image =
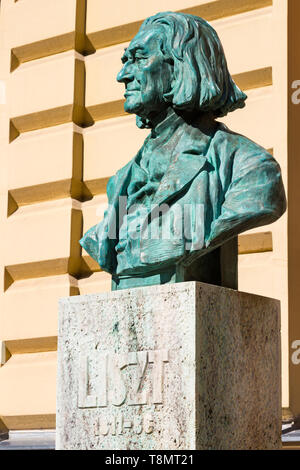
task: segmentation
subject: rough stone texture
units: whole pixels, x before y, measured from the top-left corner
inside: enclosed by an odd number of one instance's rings
[[[280,339],[280,303],[276,300],[196,282],[181,283],[65,298],[60,300],[59,325],[57,408],[57,449],[275,449],[281,447]]]

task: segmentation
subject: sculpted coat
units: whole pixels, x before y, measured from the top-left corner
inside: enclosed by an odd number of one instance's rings
[[[153,200],[153,204],[161,205],[167,202],[171,211],[173,204],[204,204],[204,243],[200,250],[205,250],[227,240],[234,235],[257,226],[271,223],[278,219],[285,210],[285,198],[279,165],[267,151],[245,137],[232,132],[224,124],[219,124],[212,135],[204,135],[199,128],[191,126],[183,122],[172,137],[176,143],[169,167],[161,182]],[[117,273],[116,246],[119,240],[109,238],[110,225],[114,223],[119,211],[119,196],[126,196],[130,178],[131,168],[138,155],[121,169],[108,181],[107,192],[110,209],[106,211],[103,221],[88,231],[84,238],[85,246],[93,258],[97,260],[103,269],[111,273]],[[141,237],[140,244],[132,242],[137,252],[132,260],[132,245],[127,247],[126,254],[129,263],[126,272],[142,272],[150,270],[159,263],[173,263],[186,253],[186,243],[190,241],[183,238],[177,240],[175,233],[173,238],[164,240],[160,237],[154,240]],[[150,223],[156,224],[160,223],[160,233],[163,233],[163,224],[165,219],[169,223],[168,214],[164,213],[154,217]],[[193,234],[196,222],[192,217],[190,222],[193,226],[185,232]],[[147,215],[142,225],[142,232],[149,229]],[[197,250],[199,250],[199,240],[193,240]],[[194,247],[192,242],[189,252],[193,253]],[[117,219],[117,227],[121,223]],[[151,233],[157,233],[155,229]]]

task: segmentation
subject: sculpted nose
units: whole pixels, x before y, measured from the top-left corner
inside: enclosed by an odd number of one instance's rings
[[[121,83],[127,83],[133,80],[133,74],[130,66],[126,62],[120,71],[117,76],[117,81]]]

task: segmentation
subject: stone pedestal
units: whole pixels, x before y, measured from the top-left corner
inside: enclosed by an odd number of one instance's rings
[[[65,298],[60,301],[59,320],[57,411],[57,449],[146,449],[192,450],[197,449],[279,449],[281,444],[280,341],[280,301],[193,281],[181,283]]]

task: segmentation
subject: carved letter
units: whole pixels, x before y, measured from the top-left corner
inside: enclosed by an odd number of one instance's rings
[[[156,351],[149,351],[148,355],[149,359],[149,363],[153,363],[153,383],[152,404],[162,404],[163,402],[162,393],[163,395],[163,372],[164,374],[163,363],[168,361],[168,350],[158,350]]]
[[[120,406],[125,403],[127,392],[121,373],[121,370],[127,366],[126,354],[115,354],[111,359],[111,369],[112,375],[111,373],[112,383],[112,396],[111,401],[114,406]]]
[[[81,351],[80,357],[79,374],[79,384],[78,407],[81,408],[89,408],[96,407],[97,403],[97,399],[95,394],[89,394],[90,383],[90,379],[89,362],[90,362],[89,357],[86,351]]]
[[[97,386],[97,406],[100,407],[106,407],[107,405],[107,353],[99,352],[98,359],[98,366],[99,376]]]
[[[146,390],[140,391],[141,386],[145,373],[147,365],[147,351],[141,351],[139,352],[132,352],[128,354],[128,364],[136,366],[132,374],[132,389],[129,395],[128,401],[128,405],[142,405],[147,404],[147,394]]]

